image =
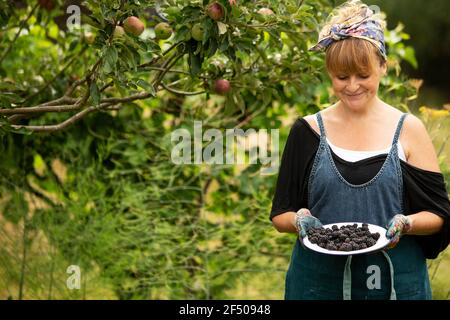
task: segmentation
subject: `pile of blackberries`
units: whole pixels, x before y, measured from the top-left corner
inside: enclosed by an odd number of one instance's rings
[[[373,233],[369,232],[368,224],[364,223],[360,227],[356,224],[341,226],[340,229],[337,225],[333,225],[331,229],[322,227],[316,228],[312,228],[307,231],[308,238],[311,243],[316,244],[325,249],[339,251],[352,251],[364,249],[375,245],[380,236],[379,232]]]

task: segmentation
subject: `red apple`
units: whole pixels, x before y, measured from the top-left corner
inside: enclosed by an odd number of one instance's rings
[[[224,79],[219,79],[215,81],[214,86],[214,90],[217,94],[224,95],[230,91],[231,87],[230,83],[228,80]]]
[[[224,16],[224,12],[225,12],[223,7],[220,3],[216,2],[214,2],[207,7],[207,13],[210,18],[216,21],[222,20]]]
[[[142,34],[145,28],[144,23],[138,18],[134,16],[130,16],[124,21],[123,25],[124,29],[127,33],[132,34],[136,36],[138,36]]]
[[[53,1],[54,0],[38,0],[38,2],[40,6],[48,11],[50,11],[54,9],[55,5]]]

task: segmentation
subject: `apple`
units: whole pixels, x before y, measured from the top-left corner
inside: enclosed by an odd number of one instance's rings
[[[138,36],[142,34],[145,28],[144,23],[138,18],[134,16],[130,16],[124,21],[123,26],[124,30],[128,33],[133,35]]]
[[[204,35],[204,28],[202,24],[201,23],[197,23],[192,27],[191,32],[192,38],[196,40],[197,41],[203,41]]]
[[[53,1],[54,0],[38,0],[39,6],[47,10],[48,11],[50,11],[54,9],[55,5]]]
[[[95,36],[94,34],[90,32],[87,32],[83,34],[83,39],[87,44],[91,45],[93,44],[95,40]]]
[[[207,13],[210,18],[216,21],[222,20],[224,16],[224,10],[223,6],[219,3],[218,2],[214,2],[207,7]]]
[[[214,90],[217,94],[224,95],[230,91],[231,87],[230,83],[228,80],[224,79],[219,79],[215,81],[214,86]]]
[[[258,10],[258,14],[266,16],[273,15],[274,13],[271,9],[267,8],[262,8]]]
[[[156,25],[154,31],[155,29],[155,34],[156,38],[164,40],[170,38],[171,34],[172,36],[173,31],[169,24],[164,22],[161,22]]]
[[[113,38],[117,39],[123,37],[125,35],[125,31],[123,27],[119,26],[116,26],[113,33]]]
[[[169,19],[171,18],[173,20],[181,14],[181,10],[180,8],[176,6],[172,6],[165,9],[165,13],[168,17]]]
[[[265,22],[269,19],[275,16],[274,12],[271,9],[267,8],[260,8],[257,12],[256,19],[261,22]]]

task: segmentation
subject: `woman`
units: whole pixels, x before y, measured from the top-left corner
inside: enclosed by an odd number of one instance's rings
[[[351,1],[336,9],[319,35],[319,42],[311,50],[326,49],[326,67],[332,81],[333,90],[339,101],[324,110],[296,121],[292,128],[284,151],[270,217],[278,232],[291,232],[299,235],[294,248],[286,278],[285,299],[432,299],[426,260],[434,258],[449,244],[450,217],[450,204],[433,145],[422,122],[412,114],[405,114],[384,102],[377,96],[380,80],[386,73],[386,55],[383,33],[385,22],[360,1]],[[387,227],[387,236],[391,241],[386,251],[346,257],[321,254],[302,247],[301,239],[310,227],[337,222],[364,222]]]

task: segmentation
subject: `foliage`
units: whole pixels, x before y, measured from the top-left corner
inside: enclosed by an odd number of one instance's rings
[[[323,56],[306,50],[316,39],[320,21],[331,9],[329,1],[239,1],[237,6],[221,0],[226,13],[224,20],[216,22],[205,13],[209,1],[89,1],[83,6],[80,28],[66,28],[63,2],[50,11],[36,5],[1,4],[0,71],[1,158],[0,163],[0,241],[5,244],[0,250],[0,295],[15,298],[95,298],[104,296],[123,299],[216,299],[233,298],[242,280],[286,271],[293,238],[277,234],[267,219],[276,177],[260,175],[261,165],[175,165],[171,160],[171,132],[184,127],[192,133],[194,120],[202,121],[204,128],[281,129],[280,138],[284,143],[293,117],[314,112],[327,106],[333,99],[329,91],[329,80],[323,70]],[[401,75],[399,61],[408,58],[399,53],[405,34],[398,28],[390,31],[390,73],[383,81],[382,99],[407,111],[409,102],[415,99],[418,89]],[[147,27],[141,36],[114,37],[114,28],[130,15],[140,17]],[[65,287],[66,267],[78,264],[83,272],[83,292],[71,291]],[[167,40],[156,40],[153,27],[166,18],[175,34]],[[224,96],[214,95],[213,84],[216,79],[230,79],[232,90]],[[189,32],[195,24],[201,24],[205,32],[202,41],[193,40]],[[262,7],[269,7],[276,13],[272,16],[262,16],[256,12]]]

